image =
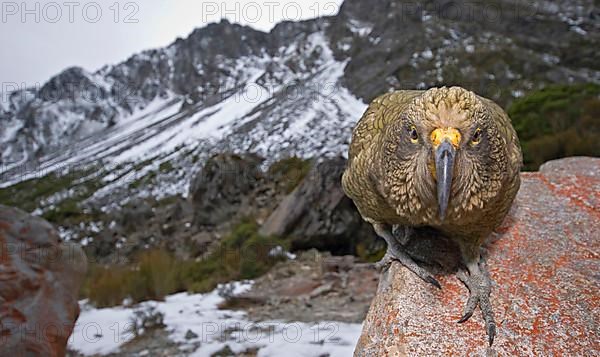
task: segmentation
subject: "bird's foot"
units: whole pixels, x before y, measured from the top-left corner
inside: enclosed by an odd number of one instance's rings
[[[391,231],[379,225],[374,225],[376,233],[386,240],[388,248],[385,255],[375,266],[383,272],[388,269],[392,260],[400,261],[399,262],[426,282],[431,284],[440,289],[441,289],[440,283],[425,269],[416,263],[404,250],[402,246],[391,233]]]
[[[491,346],[494,340],[496,332],[496,325],[494,319],[492,307],[490,302],[491,284],[491,280],[485,263],[483,259],[478,263],[470,264],[468,269],[462,269],[457,272],[458,279],[462,281],[469,290],[469,297],[465,306],[464,313],[458,323],[462,323],[468,320],[473,314],[475,309],[479,304],[485,323],[489,345]]]

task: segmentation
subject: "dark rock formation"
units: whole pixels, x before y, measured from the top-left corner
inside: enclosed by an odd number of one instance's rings
[[[58,233],[50,224],[39,218],[31,216],[17,209],[0,205],[0,336],[0,354],[4,356],[64,356],[67,340],[70,335],[79,312],[77,300],[80,286],[86,271],[86,258],[78,245],[59,242]]]
[[[259,233],[264,236],[275,236],[289,240],[293,251],[313,248],[338,254],[356,254],[356,245],[364,241],[364,250],[371,252],[377,249],[382,242],[378,241],[370,226],[362,220],[351,200],[346,197],[341,188],[341,175],[345,166],[344,158],[326,159],[312,166],[307,174],[290,194],[286,194],[291,179],[296,180],[294,173],[289,177],[272,169],[265,171],[261,170],[262,158],[251,154],[243,155],[226,153],[213,156],[196,176],[190,187],[190,200],[193,207],[194,227],[202,232],[228,232],[241,218],[252,218],[262,224]]]
[[[262,159],[252,154],[242,156],[226,153],[217,155],[207,161],[202,169],[192,182],[190,188],[190,195],[194,208],[194,223],[200,227],[213,227],[230,220],[238,211],[241,206],[248,201],[249,195],[257,185],[262,175],[260,168]]]
[[[463,325],[455,323],[460,317],[468,293],[454,275],[438,276],[443,290],[434,289],[399,264],[393,263],[389,271],[382,278],[364,325],[363,332],[355,351],[355,356],[456,355],[563,355],[592,356],[600,354],[600,343],[598,339],[600,302],[599,296],[600,284],[597,273],[600,269],[598,254],[600,249],[600,158],[565,158],[546,163],[536,172],[522,174],[522,185],[512,210],[504,223],[491,238],[488,247],[488,266],[494,284],[492,288],[492,302],[498,327],[498,334],[492,347],[488,349],[483,322],[479,312]]]
[[[354,247],[359,239],[374,242],[376,238],[370,226],[363,221],[351,200],[344,195],[341,186],[341,178],[345,165],[345,160],[341,158],[325,160],[315,165],[300,185],[281,202],[260,229],[260,234],[292,238],[292,250],[299,250],[313,248],[332,251],[338,254],[355,254]]]
[[[538,1],[523,2],[499,1],[495,3],[439,0],[419,2],[381,0],[365,2],[358,0],[344,2],[329,32],[333,43],[349,43],[349,50],[339,55],[351,58],[345,71],[344,83],[349,89],[367,102],[391,87],[406,89],[428,87],[441,84],[462,86],[505,104],[513,95],[508,88],[521,87],[527,83],[537,85],[550,82],[586,81],[584,72],[590,70],[597,75],[600,67],[589,60],[594,57],[586,55],[599,40],[599,23],[594,18],[594,6],[592,1],[550,3]],[[565,20],[561,13],[570,12],[569,17],[578,21]],[[578,69],[572,72],[565,67]],[[357,28],[370,29],[361,31]]]
[[[115,217],[121,226],[127,231],[132,231],[143,225],[147,224],[148,220],[152,218],[153,214],[153,210],[151,204],[147,201],[137,198],[128,203],[121,211],[119,215]]]
[[[121,264],[129,262],[137,253],[149,249],[164,249],[175,254],[178,259],[189,259],[205,252],[207,246],[214,238],[211,234],[203,241],[199,241],[195,235],[199,232],[192,224],[194,214],[191,201],[179,196],[175,196],[159,200],[150,197],[144,199],[136,198],[112,211],[95,216],[92,224],[88,223],[79,224],[73,228],[73,240],[87,236],[84,249],[89,258],[100,264]]]

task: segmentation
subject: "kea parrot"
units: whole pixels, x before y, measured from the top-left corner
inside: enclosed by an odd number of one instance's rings
[[[371,223],[377,235],[387,242],[387,252],[381,262],[396,260],[425,281],[441,289],[437,280],[407,252],[401,240],[392,233],[393,228],[401,227],[407,232],[423,229],[432,230],[454,241],[462,261],[456,275],[470,291],[461,322],[468,320],[479,305],[482,312],[490,346],[494,340],[496,329],[490,298],[491,280],[480,251],[481,244],[501,223],[507,214],[520,186],[519,172],[522,165],[522,156],[519,140],[508,116],[502,108],[492,101],[460,87],[442,87],[425,90],[399,90],[381,95],[372,101],[354,128],[348,154],[347,166],[342,177],[342,189],[354,202],[364,220]]]

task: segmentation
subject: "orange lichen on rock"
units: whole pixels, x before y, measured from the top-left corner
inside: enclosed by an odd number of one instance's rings
[[[492,301],[498,326],[498,334],[492,347],[488,347],[481,315],[477,313],[463,325],[456,324],[461,315],[466,289],[453,274],[438,277],[444,291],[439,291],[424,282],[399,264],[393,263],[386,276],[381,279],[380,286],[364,324],[363,332],[355,351],[355,356],[486,355],[527,356],[548,355],[595,356],[600,354],[600,340],[597,335],[600,328],[600,283],[597,276],[600,265],[600,159],[592,158],[568,158],[544,164],[537,173],[523,173],[521,189],[508,217],[500,228],[490,238],[487,245],[487,261],[492,280]]]
[[[61,243],[57,232],[49,223],[38,217],[31,216],[20,210],[0,205],[0,347],[1,355],[24,356],[64,356],[68,337],[71,333],[79,312],[77,299],[80,286],[86,271],[86,260],[82,250],[77,245]]]

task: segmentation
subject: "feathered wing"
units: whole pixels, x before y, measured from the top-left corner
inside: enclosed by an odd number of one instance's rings
[[[381,95],[372,101],[354,129],[350,146],[347,167],[342,178],[342,186],[346,194],[353,200],[364,219],[372,223],[383,221],[388,213],[394,215],[395,211],[387,208],[387,204],[378,193],[369,175],[372,175],[374,154],[373,145],[376,144],[386,125],[392,121],[397,120],[404,109],[411,101],[423,93],[423,91],[409,90],[401,90]]]
[[[492,118],[497,121],[497,127],[504,145],[501,146],[505,148],[505,153],[507,160],[507,171],[506,173],[508,177],[518,177],[522,164],[522,153],[517,135],[512,125],[509,117],[503,109],[494,102],[485,98],[481,98],[490,113]]]
[[[495,219],[493,223],[493,228],[500,224],[509,211],[513,201],[520,187],[520,170],[522,166],[522,155],[519,140],[508,115],[501,107],[491,100],[485,98],[481,98],[491,115],[497,122],[496,124],[502,141],[502,146],[505,150],[506,164],[504,172],[505,179],[502,192],[498,201],[495,205],[496,209]]]

